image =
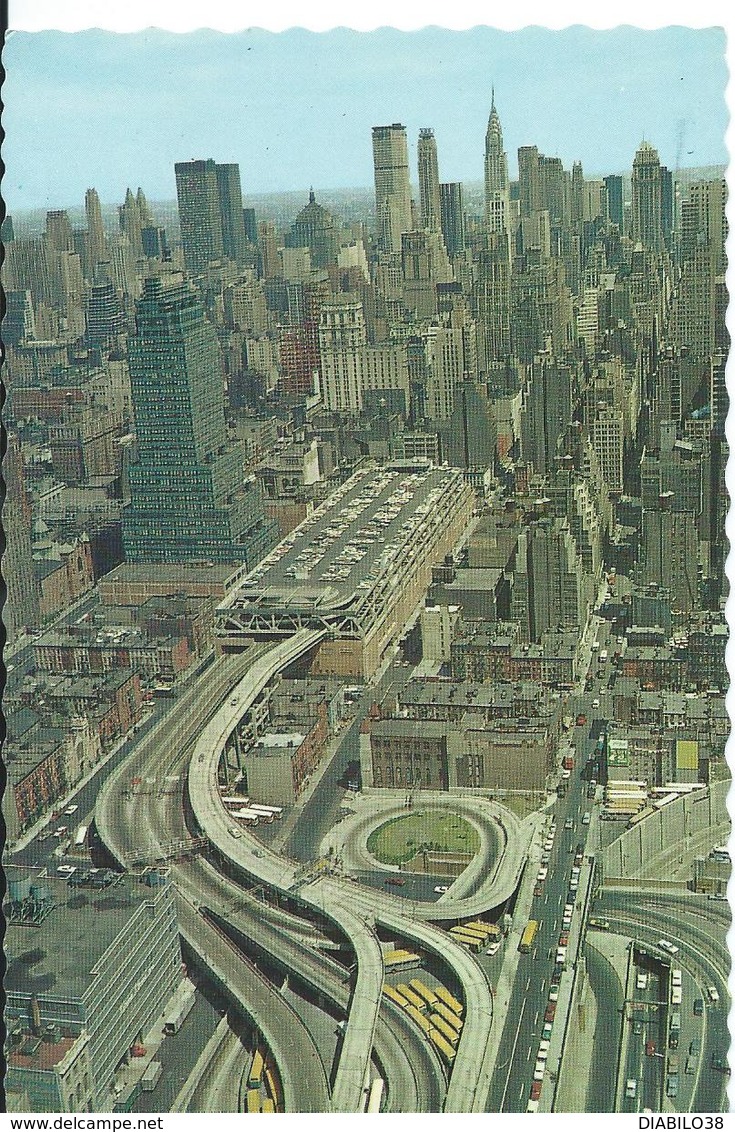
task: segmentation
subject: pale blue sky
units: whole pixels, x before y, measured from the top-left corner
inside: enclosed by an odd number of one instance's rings
[[[479,27],[464,32],[427,28],[420,31],[246,32],[228,35],[209,31],[180,35],[155,30],[126,35],[103,31],[12,33],[5,47],[4,194],[9,210],[81,205],[86,187],[95,186],[104,202],[121,202],[127,185],[141,185],[150,199],[175,199],[173,162],[199,156],[240,163],[245,194],[372,184],[371,126],[399,121],[408,127],[414,181],[418,128],[432,126],[437,136],[441,180],[480,180],[484,140],[493,82],[513,176],[518,145],[532,144],[570,164],[580,158],[588,175],[629,169],[642,136],[652,141],[669,167],[726,163],[725,36],[721,29],[666,28],[648,31],[625,27],[602,32],[578,27],[556,32],[536,27],[512,32]]]

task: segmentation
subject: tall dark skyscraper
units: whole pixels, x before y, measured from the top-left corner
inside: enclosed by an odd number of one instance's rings
[[[242,203],[242,191],[239,165],[235,163],[228,163],[215,165],[218,186],[219,204],[222,228],[223,246],[225,256],[239,262],[244,256],[246,240]]]
[[[215,161],[210,159],[176,163],[175,170],[181,236],[187,273],[197,275],[213,260],[221,258],[224,253],[223,233],[219,199],[219,184]]]
[[[241,449],[229,441],[224,415],[221,359],[215,331],[189,285],[180,278],[167,286],[161,278],[146,279],[136,313],[136,332],[129,342],[129,361],[138,455],[130,470],[131,502],[122,518],[126,560],[139,563],[203,561],[254,563],[266,553],[272,541],[270,524],[264,519],[262,501],[255,487],[245,487]]]
[[[619,175],[611,175],[604,178],[607,195],[607,211],[610,222],[618,227],[621,234],[623,230],[624,203],[623,205],[623,178]]]
[[[445,246],[449,255],[452,256],[464,250],[465,246],[464,211],[463,204],[462,185],[458,182],[440,184],[441,225]]]
[[[186,267],[189,274],[194,275],[201,273],[209,263],[224,256],[237,262],[241,261],[245,253],[246,235],[242,204],[242,193],[239,164],[233,163],[218,164],[211,159],[176,163],[175,169],[180,227]]]

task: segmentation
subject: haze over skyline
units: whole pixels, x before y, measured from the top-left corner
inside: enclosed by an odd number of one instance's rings
[[[535,27],[509,33],[482,26],[458,33],[434,27],[408,33],[394,30],[272,33],[257,29],[231,35],[208,31],[179,35],[154,29],[126,36],[104,31],[13,33],[6,46],[4,194],[9,210],[67,206],[82,201],[86,187],[96,186],[103,201],[120,201],[128,184],[142,184],[150,199],[175,199],[173,163],[196,156],[241,163],[244,195],[302,189],[310,184],[335,189],[372,184],[371,126],[400,120],[409,130],[413,179],[418,129],[430,125],[436,133],[442,180],[479,180],[492,85],[502,117],[512,176],[516,176],[516,149],[530,144],[570,165],[581,159],[587,176],[629,169],[642,137],[649,139],[670,168],[726,163],[725,31],[676,27],[648,31],[627,27],[601,32],[577,26],[560,32]]]

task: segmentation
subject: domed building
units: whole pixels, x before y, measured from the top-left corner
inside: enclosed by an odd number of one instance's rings
[[[334,218],[328,210],[316,202],[313,188],[309,195],[309,202],[296,217],[286,241],[287,247],[306,247],[310,248],[312,267],[321,268],[336,262],[339,245]]]

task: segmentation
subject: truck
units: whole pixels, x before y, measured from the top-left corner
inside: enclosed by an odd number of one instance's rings
[[[184,1021],[190,1012],[194,1004],[194,992],[192,991],[182,1000],[180,999],[171,1009],[167,1014],[164,1023],[164,1034],[171,1035],[178,1033]]]
[[[144,1092],[150,1092],[154,1090],[162,1074],[162,1064],[158,1061],[152,1061],[146,1069],[141,1079],[141,1090]]]

